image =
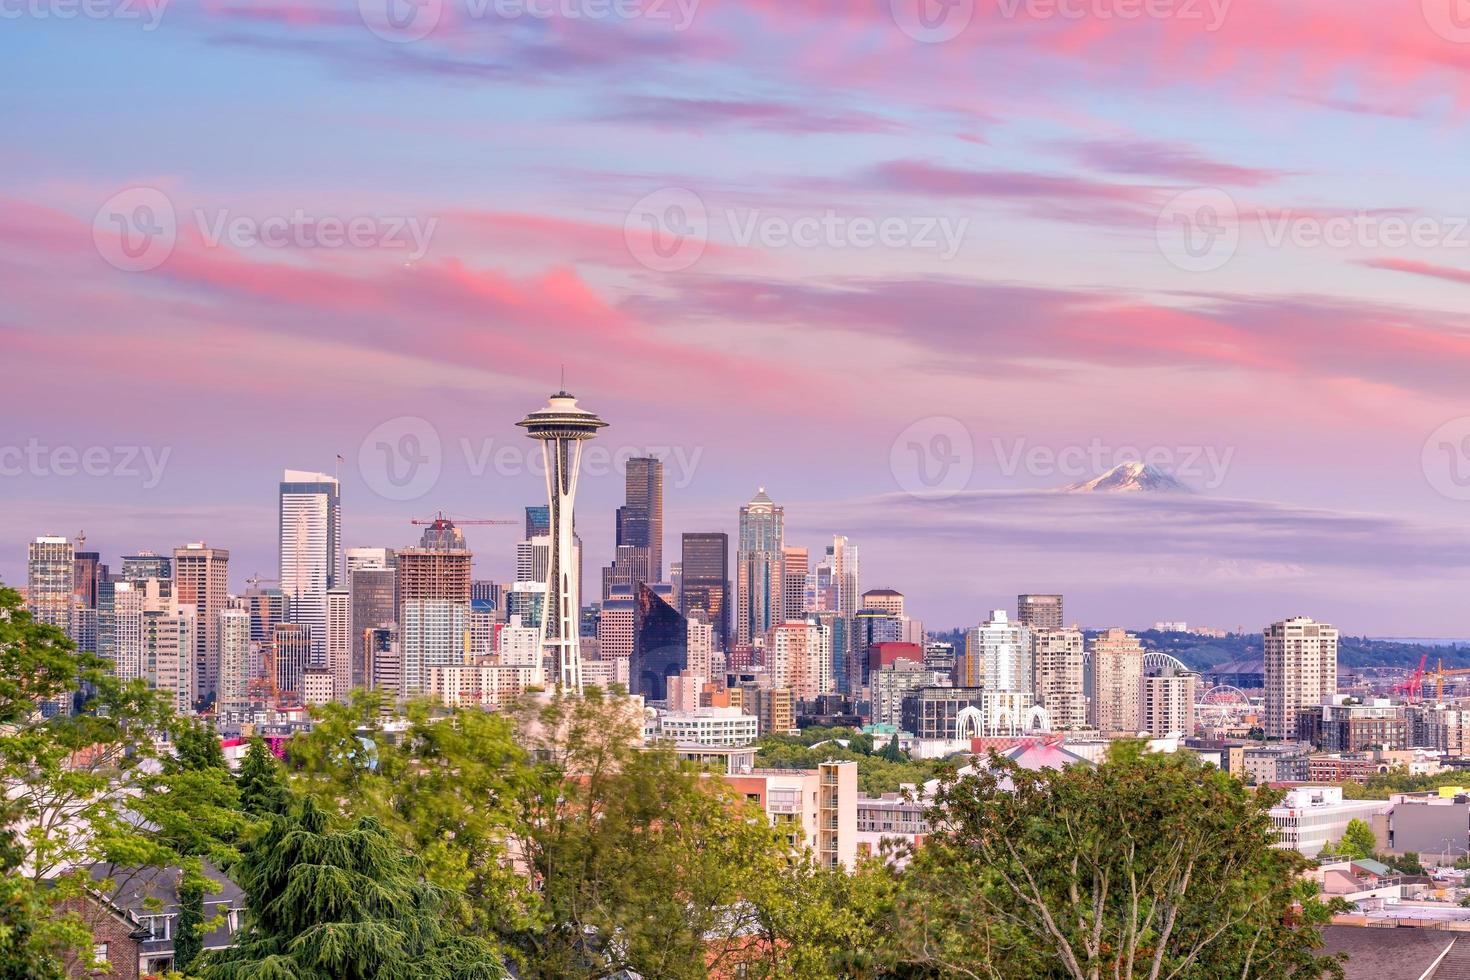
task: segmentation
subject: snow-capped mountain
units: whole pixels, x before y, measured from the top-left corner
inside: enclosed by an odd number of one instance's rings
[[[1064,492],[1097,492],[1120,493],[1138,492],[1161,493],[1193,493],[1191,489],[1173,476],[1142,462],[1133,461],[1119,464],[1097,478],[1088,481],[1076,483],[1060,488]]]

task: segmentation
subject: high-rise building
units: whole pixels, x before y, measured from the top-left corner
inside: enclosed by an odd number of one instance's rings
[[[739,510],[739,542],[736,561],[736,601],[737,609],[735,642],[741,646],[749,646],[781,621],[782,588],[784,583],[781,565],[784,543],[784,508],[775,505],[762,486],[754,498]],[[689,566],[686,559],[685,574],[687,579]]]
[[[707,614],[703,610],[697,609],[686,618],[687,625],[686,640],[686,669],[691,676],[708,681],[715,677],[716,660],[713,626],[709,623]]]
[[[162,599],[159,608],[147,611],[143,615],[144,644],[146,661],[144,674],[151,688],[164,694],[173,710],[182,715],[190,714],[197,697],[195,679],[195,636],[198,631],[197,616],[193,606]]]
[[[150,551],[142,551],[136,554],[122,557],[119,578],[124,581],[138,582],[150,579],[158,580],[162,597],[172,596],[173,562],[169,556],[158,555]]]
[[[469,621],[469,603],[437,599],[408,599],[403,603],[398,630],[402,669],[401,693],[410,698],[427,692],[428,672],[431,667],[462,665],[468,661]]]
[[[80,651],[96,653],[98,620],[97,615],[99,581],[108,576],[108,567],[100,562],[100,552],[75,550],[74,557],[72,635]],[[85,541],[85,537],[78,537],[78,547]]]
[[[316,663],[322,663],[325,655],[327,590],[342,583],[340,485],[337,479],[327,474],[287,469],[279,486],[278,506],[279,576],[280,586],[290,604],[292,621],[310,627]]]
[[[800,622],[806,610],[807,580],[810,570],[810,562],[808,549],[804,547],[786,546],[782,548],[782,581],[781,622]]]
[[[345,575],[349,577],[356,569],[390,569],[395,566],[396,558],[394,549],[382,547],[357,547],[345,549]]]
[[[44,535],[33,539],[28,548],[27,579],[27,606],[35,622],[57,627],[71,636],[73,632],[73,621],[75,554],[71,540],[65,537]]]
[[[438,518],[424,531],[418,547],[399,549],[395,554],[398,602],[401,607],[411,600],[443,600],[466,604],[470,601],[473,557],[461,530],[446,518]]]
[[[960,686],[982,687],[990,691],[1033,692],[1035,683],[1032,642],[1029,628],[1022,624],[1011,621],[1004,610],[993,610],[990,619],[967,632],[964,674]]]
[[[900,592],[890,589],[872,589],[863,592],[861,597],[860,608],[878,610],[896,617],[902,617],[906,615],[905,604],[905,596]]]
[[[532,413],[516,424],[526,429],[528,437],[542,442],[548,494],[550,540],[546,597],[541,626],[546,651],[556,666],[556,689],[581,694],[580,607],[580,580],[579,556],[575,547],[574,507],[583,442],[592,439],[606,423],[591,412],[577,407],[575,398],[564,390],[552,395],[547,406]]]
[[[662,540],[663,536],[663,465],[661,460],[651,457],[638,457],[627,460],[625,472],[625,505],[618,509],[616,517],[616,545],[647,549],[649,583],[663,582]]]
[[[1064,628],[1063,613],[1063,596],[1058,594],[1019,594],[1017,604],[1017,618],[1019,622],[1033,629],[1048,629],[1055,630]]]
[[[351,622],[352,598],[350,589],[345,586],[333,586],[327,593],[327,607],[325,657],[323,664],[315,665],[327,670],[333,679],[335,699],[345,700],[352,689],[352,673],[353,631]]]
[[[179,603],[194,606],[196,616],[195,694],[201,701],[208,702],[216,696],[219,672],[219,614],[226,606],[229,594],[228,575],[229,552],[225,549],[208,547],[204,542],[192,542],[175,549],[173,557],[173,594]]]
[[[682,537],[681,558],[681,584],[679,592],[679,609],[688,618],[696,608],[705,612],[713,629],[715,642],[720,651],[729,650],[729,594],[730,590],[728,548],[728,535],[721,532],[685,532]]]
[[[766,658],[772,686],[790,688],[796,700],[809,700],[836,691],[832,671],[832,634],[830,629],[814,617],[808,621],[779,624],[770,630],[766,640]]]
[[[273,635],[274,627],[277,623],[291,621],[289,602],[279,588],[262,588],[255,586],[247,589],[244,598],[250,617],[252,642],[260,644],[269,644]]]
[[[546,505],[532,505],[525,508],[525,538],[529,540],[538,537],[550,537],[550,507]]]
[[[1035,678],[1034,689],[1037,702],[1047,710],[1053,732],[1085,728],[1087,724],[1087,702],[1085,694],[1085,649],[1083,633],[1074,629],[1040,629],[1031,629]]]
[[[634,644],[629,663],[629,691],[652,701],[664,701],[667,697],[667,678],[681,673],[688,665],[688,621],[667,600],[645,582],[637,587],[635,602]]]
[[[299,701],[303,694],[303,676],[311,662],[313,647],[312,629],[309,625],[293,623],[277,623],[273,629],[271,643],[271,656],[276,688],[283,694],[294,694]]]
[[[352,552],[370,549],[348,549],[348,587],[350,591],[350,626],[352,641],[351,664],[349,670],[350,687],[355,688],[366,688],[368,684],[367,666],[369,658],[369,630],[391,627],[397,620],[396,592],[397,588],[397,569],[389,564],[386,555],[379,564],[361,559],[354,565]],[[387,552],[389,549],[372,549]]]
[[[1093,725],[1103,732],[1136,733],[1141,730],[1142,716],[1140,699],[1144,674],[1143,659],[1144,651],[1136,636],[1122,629],[1113,628],[1093,637],[1091,655],[1092,695],[1090,718]]]
[[[1162,671],[1146,673],[1141,682],[1140,699],[1140,729],[1160,738],[1176,732],[1191,737],[1195,732],[1195,704],[1198,675],[1192,672],[1167,669]]]
[[[217,692],[216,707],[222,730],[238,731],[237,720],[248,707],[248,691],[251,674],[250,670],[251,616],[247,609],[227,608],[219,613],[220,671]]]
[[[1265,687],[1264,708],[1264,725],[1266,736],[1276,738],[1296,738],[1300,710],[1316,708],[1336,693],[1339,633],[1335,627],[1301,616],[1273,623],[1266,627],[1263,635]]]
[[[550,565],[550,536],[540,535],[518,543],[516,547],[516,573],[507,602],[508,615],[519,616],[525,625],[540,627]]]
[[[856,626],[856,617],[859,610],[859,550],[845,535],[834,535],[832,543],[826,547],[824,556],[817,569],[819,592],[817,608],[835,611],[837,618],[833,631],[834,672],[836,676],[845,678],[844,689],[852,689],[862,674],[862,684],[866,684],[866,647]]]
[[[625,590],[617,592],[603,603],[598,628],[599,660],[628,664],[628,673],[631,680],[631,660],[636,642],[637,600],[630,592]]]

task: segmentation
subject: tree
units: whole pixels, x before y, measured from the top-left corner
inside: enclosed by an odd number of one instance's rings
[[[901,751],[898,736],[895,732],[890,738],[882,750],[878,753],[879,757],[888,762],[898,764],[908,761],[907,756]]]
[[[975,977],[1163,978],[1222,977],[1303,978],[1342,973],[1337,959],[1314,955],[1321,941],[1316,928],[1330,909],[1295,884],[1305,858],[1273,846],[1277,836],[1268,813],[1277,796],[1266,792],[1251,794],[1236,780],[1185,755],[1145,754],[1137,743],[1121,743],[1102,764],[1032,772],[994,755],[972,775],[945,778],[937,795],[932,834],[913,857],[900,906],[895,954],[899,961],[947,974]]]
[[[1346,827],[1342,839],[1334,846],[1328,847],[1331,853],[1350,860],[1370,858],[1375,853],[1377,845],[1376,837],[1370,825],[1361,819],[1353,818]]]
[[[192,882],[179,887],[180,912],[177,918],[175,933],[173,969],[180,973],[187,974],[203,950],[205,923],[203,902],[205,894],[204,888]]]
[[[205,980],[486,980],[506,975],[494,948],[481,940],[460,934],[454,927],[464,921],[461,895],[422,880],[420,863],[372,817],[363,817],[347,830],[330,831],[326,814],[308,797],[293,816],[276,818],[257,844],[249,848],[235,869],[238,883],[247,895],[249,917],[234,946],[205,954],[197,969]]]
[[[263,740],[257,736],[251,740],[236,776],[236,781],[241,809],[247,814],[257,817],[267,818],[272,815],[284,815],[288,810],[290,796],[281,765]]]

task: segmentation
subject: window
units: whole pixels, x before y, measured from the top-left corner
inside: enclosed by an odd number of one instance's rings
[[[106,965],[110,964],[109,955],[109,943],[97,943],[94,948],[93,955],[94,960],[100,964]]]

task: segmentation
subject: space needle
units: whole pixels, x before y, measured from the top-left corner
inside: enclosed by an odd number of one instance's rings
[[[608,425],[594,413],[578,407],[575,397],[563,389],[550,396],[548,404],[515,424],[527,430],[528,437],[542,441],[549,503],[550,542],[546,590],[542,613],[542,651],[553,656],[558,668],[557,691],[580,695],[582,689],[579,629],[580,600],[576,558],[574,554],[574,504],[583,442],[595,438],[599,429]]]

